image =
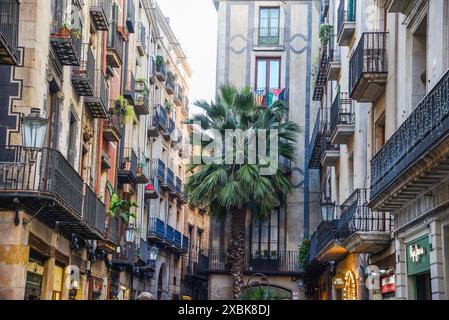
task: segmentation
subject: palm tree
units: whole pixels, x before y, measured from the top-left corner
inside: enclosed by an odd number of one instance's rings
[[[273,208],[277,206],[284,205],[292,186],[285,174],[284,168],[279,166],[272,175],[263,175],[259,172],[263,164],[249,164],[247,149],[249,138],[245,138],[244,164],[204,161],[199,164],[191,164],[188,169],[191,174],[187,181],[185,188],[190,206],[208,209],[212,217],[223,217],[227,214],[231,214],[231,239],[227,253],[233,279],[233,293],[235,299],[240,299],[243,287],[243,278],[244,256],[246,251],[245,236],[247,215],[251,214],[259,219],[265,219],[269,217]],[[300,130],[299,126],[290,121],[283,121],[287,112],[287,105],[282,101],[277,101],[267,108],[262,109],[255,106],[254,97],[249,88],[244,88],[239,92],[234,86],[224,85],[220,88],[216,102],[196,101],[195,105],[202,109],[205,113],[195,115],[186,121],[187,124],[199,123],[202,131],[210,131],[220,132],[223,138],[226,129],[240,129],[244,132],[250,129],[257,131],[265,128],[268,137],[269,129],[277,129],[279,138],[278,149],[279,155],[293,161],[294,153],[294,143]],[[235,147],[230,150],[219,148],[214,149],[213,159],[223,158],[224,153],[232,152],[234,157],[238,152]]]

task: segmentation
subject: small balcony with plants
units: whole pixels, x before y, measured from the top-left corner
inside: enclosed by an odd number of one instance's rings
[[[158,137],[159,135],[160,130],[159,125],[159,112],[157,107],[154,107],[147,118],[147,135],[149,138],[154,137]]]
[[[110,108],[108,115],[108,116],[103,122],[103,136],[107,142],[119,142],[122,138],[120,130],[120,121],[116,111],[115,110]],[[115,101],[111,101],[111,105],[115,105]]]
[[[96,30],[101,31],[108,31],[110,22],[109,20],[111,15],[111,0],[91,0],[90,10],[90,14],[96,29]]]
[[[355,32],[356,26],[356,0],[341,0],[338,9],[338,27],[337,34],[338,36],[337,41],[340,46],[349,46],[353,38]]]
[[[175,86],[174,98],[174,102],[176,106],[182,106],[184,99],[183,90],[181,86],[177,84]]]
[[[158,80],[162,82],[163,82],[166,80],[167,76],[166,63],[164,57],[160,55],[157,55],[155,59],[155,74]]]
[[[117,29],[117,22],[113,22],[111,25],[111,29],[108,33],[107,40],[106,61],[108,66],[114,68],[120,68],[122,65],[123,54],[123,50],[124,42],[121,35]]]
[[[4,0],[0,2],[0,11],[1,15],[0,22],[0,65],[4,64],[9,65],[18,65],[20,57],[19,56],[18,46],[19,32],[19,22],[20,0]]]
[[[145,184],[149,182],[150,180],[150,160],[146,157],[144,153],[140,151],[139,154],[137,170],[136,179],[137,184]]]
[[[349,73],[350,95],[352,99],[360,102],[375,103],[384,92],[388,75],[388,64],[387,43],[388,33],[384,32],[368,32],[363,33],[357,46],[350,60],[349,69]]]
[[[136,114],[140,116],[149,114],[150,110],[149,101],[149,89],[147,84],[147,80],[143,78],[136,79],[135,98],[134,109]]]
[[[320,50],[317,64],[314,66],[313,83],[314,90],[313,95],[313,100],[316,101],[321,101],[321,100],[326,89],[328,72],[330,58],[329,54],[331,53],[329,48],[333,45],[331,44],[333,32],[333,25],[323,24],[320,27],[320,32],[319,34],[321,47]]]
[[[93,96],[86,96],[84,100],[85,104],[93,118],[99,118],[106,119],[109,115],[109,86],[103,73],[101,69],[96,69],[94,79]]]
[[[84,96],[93,96],[94,92],[95,74],[95,59],[92,50],[87,43],[82,45],[80,64],[78,67],[72,67],[71,74],[71,80],[73,87],[75,91],[79,97]]]
[[[136,153],[132,147],[125,147],[120,153],[120,159],[119,164],[120,162],[118,173],[118,179],[120,183],[125,184],[136,184],[137,179],[137,175],[138,159]]]
[[[144,189],[144,193],[145,199],[155,199],[159,198],[160,194],[160,189],[159,187],[161,183],[165,182],[165,172],[166,168],[165,163],[160,159],[157,158],[149,160],[148,166],[150,170],[149,175],[149,180],[147,184]]]
[[[338,92],[332,105],[331,110],[331,143],[335,145],[342,144],[347,144],[353,136],[355,131],[355,116],[352,99],[349,98],[349,94],[347,93]]]
[[[77,19],[73,25],[69,16],[72,13],[68,13],[64,2],[56,1],[53,10],[53,20],[50,33],[50,44],[59,62],[63,66],[79,66],[80,62],[82,41],[82,33],[81,24]]]

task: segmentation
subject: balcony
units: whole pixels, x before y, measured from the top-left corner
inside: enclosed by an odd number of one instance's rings
[[[164,162],[160,159],[154,158],[156,159],[152,159],[151,164],[151,176],[153,176],[157,178],[161,183],[165,183],[166,171],[166,166]]]
[[[149,242],[163,243],[165,240],[165,232],[166,226],[165,228],[165,223],[161,220],[159,218],[151,217],[150,219],[149,217],[148,232],[148,238]]]
[[[89,110],[93,118],[103,118],[103,119],[107,118],[109,114],[108,109],[109,111],[109,87],[105,78],[101,70],[96,70],[95,75],[93,96],[85,97],[85,104]]]
[[[320,109],[317,115],[313,131],[310,142],[308,147],[309,151],[309,156],[310,158],[306,160],[310,169],[320,169],[321,167],[322,146],[322,142],[325,138],[326,118],[326,110]]]
[[[413,111],[376,155],[371,159],[371,201],[370,206],[374,209],[381,211],[394,211],[408,203],[439,182],[447,176],[449,168],[447,158],[449,151],[447,146],[449,129],[449,112],[447,106],[449,99],[449,72],[447,72],[421,102],[415,107]]]
[[[121,183],[126,184],[136,184],[137,180],[137,167],[138,165],[137,156],[133,148],[125,147],[123,150],[123,154],[122,159],[120,162],[120,166],[118,172],[118,178]]]
[[[334,220],[330,221],[322,221],[319,225],[316,231],[312,236],[310,242],[310,250],[309,257],[311,262],[316,261],[335,261],[342,256],[348,252],[338,241],[336,234],[338,220]]]
[[[78,30],[71,27],[67,26],[68,22],[64,20],[67,17],[65,3],[57,1],[53,10],[54,20],[51,27],[50,42],[54,52],[59,61],[62,66],[79,66],[80,62],[82,35],[82,30]]]
[[[147,52],[147,39],[146,30],[145,26],[141,23],[139,23],[137,45],[137,49],[140,55],[141,56],[145,56]]]
[[[123,94],[124,98],[125,98],[134,106],[135,106],[136,94],[136,83],[134,73],[131,71],[126,71],[125,74],[125,86]]]
[[[148,137],[158,137],[159,135],[160,126],[159,125],[159,112],[157,108],[158,107],[155,107],[147,118],[148,123],[147,126],[147,133]]]
[[[45,148],[37,150],[32,150],[19,146],[1,146],[0,151],[0,202],[3,208],[15,209],[16,205],[12,199],[17,198],[20,204],[25,206],[45,222],[54,227],[57,223],[62,231],[69,235],[73,232],[85,239],[98,239],[97,233],[93,233],[91,228],[83,223],[83,180],[61,153],[57,150]]]
[[[176,85],[175,88],[174,99],[174,103],[178,106],[182,106],[184,96],[183,95],[183,91],[181,87],[182,86]]]
[[[324,93],[327,82],[327,75],[329,59],[328,54],[328,44],[321,48],[320,56],[320,60],[318,66],[316,67],[314,79],[314,86],[313,101],[321,101]]]
[[[145,79],[140,79],[136,81],[135,103],[134,108],[136,114],[140,116],[141,115],[145,115],[149,114],[150,110],[149,105],[149,90]]]
[[[380,32],[374,32],[370,33],[363,33],[356,49],[350,61],[350,72],[349,76],[351,98],[359,102],[376,102],[383,92],[387,81],[388,71],[387,48],[387,37],[388,33]]]
[[[89,186],[85,184],[84,187],[84,198],[83,213],[84,219],[89,227],[92,229],[92,232],[97,234],[99,240],[102,238],[105,232],[105,228],[106,210],[105,204],[99,199],[95,193]]]
[[[321,152],[322,154],[321,163],[323,167],[329,167],[336,166],[338,161],[340,158],[340,149],[339,145],[334,144],[331,142],[331,138],[327,136],[325,136],[321,141],[322,145],[321,146]]]
[[[289,88],[256,88],[253,90],[254,98],[254,102],[257,107],[262,108],[266,108],[272,105],[275,101],[279,100],[287,103],[288,105],[289,99]]]
[[[169,119],[168,117],[168,122],[164,131],[162,131],[162,136],[163,136],[165,140],[170,141],[172,133],[174,132],[175,128],[175,124],[174,120],[170,117]]]
[[[84,96],[92,96],[94,93],[95,69],[95,61],[92,50],[88,44],[83,44],[82,47],[81,58],[79,67],[73,67],[71,71],[71,80],[73,87],[75,91],[79,97]]]
[[[381,212],[374,212],[368,207],[369,193],[369,189],[356,189],[353,193],[341,206],[341,214],[338,221],[337,236],[341,243],[350,252],[363,253],[377,253],[385,247],[390,244],[391,238],[391,233],[393,230],[393,218],[389,213]]]
[[[204,272],[204,270],[208,270],[209,260],[208,261],[207,250],[206,251],[202,249],[198,250],[197,248],[192,248],[188,255],[184,257],[186,264],[185,262],[186,267],[185,274],[187,277],[187,281],[190,278],[202,278],[206,279]]]
[[[163,190],[171,192],[175,191],[174,172],[169,168],[166,169],[165,181],[161,181],[161,186]]]
[[[152,56],[151,56],[149,61],[150,65],[149,67],[150,69],[149,81],[150,85],[154,85],[156,82],[156,65],[155,58]]]
[[[118,142],[120,141],[122,137],[120,131],[120,124],[118,116],[114,114],[114,112],[110,110],[108,118],[105,119],[103,123],[103,136],[107,142]]]
[[[189,100],[187,96],[184,96],[182,105],[182,109],[181,109],[184,114],[188,116],[189,114]]]
[[[126,15],[126,25],[128,32],[132,34],[135,33],[135,25],[136,21],[135,16],[136,12],[135,11],[134,0],[127,0]]]
[[[156,56],[155,67],[155,72],[156,76],[159,81],[163,82],[165,81],[167,77],[166,64],[164,58],[161,56]]]
[[[187,201],[185,196],[183,184],[181,178],[177,177],[176,178],[176,185],[175,189],[176,193],[176,196],[178,200],[178,204],[185,204]]]
[[[338,41],[339,46],[349,46],[353,38],[355,32],[356,26],[356,0],[341,0],[339,5],[338,12],[338,23],[337,28],[338,38],[337,43]]]
[[[109,18],[111,14],[111,0],[91,0],[90,13],[93,22],[97,30],[102,31],[109,31]]]
[[[167,74],[167,78],[165,83],[165,87],[168,94],[173,95],[175,91],[176,82],[176,78],[174,74],[173,73],[169,71]]]
[[[180,251],[182,248],[182,233],[176,230],[174,232],[174,247],[175,249]]]
[[[254,37],[253,46],[253,50],[258,51],[266,51],[268,50],[281,51],[285,49],[285,36],[286,30],[282,28],[255,28],[253,31]]]
[[[115,218],[109,217],[108,225],[105,237],[106,240],[116,245],[118,245],[120,241],[120,222],[118,218]]]
[[[166,226],[164,240],[165,240],[165,244],[169,246],[170,247],[174,244],[175,230],[173,227],[167,224]]]
[[[181,248],[183,253],[187,253],[189,250],[189,238],[185,235],[183,235],[182,244],[182,248]]]
[[[255,251],[245,250],[243,262],[243,274],[250,275],[256,273],[262,273],[266,275],[302,275],[303,271],[300,267],[298,261],[298,251]],[[199,271],[202,273],[230,273],[230,265],[228,258],[227,251],[222,249],[210,249],[206,251],[207,253],[208,259],[207,263],[202,264]]]
[[[342,144],[347,144],[354,134],[355,128],[355,116],[353,108],[353,104],[347,93],[338,93],[335,99],[331,108],[331,143],[335,145]]]
[[[111,26],[111,30],[108,33],[107,45],[106,56],[106,61],[108,66],[115,68],[120,68],[122,64],[123,50],[123,44],[124,46],[123,40],[120,34],[117,30],[117,26],[114,21]]]
[[[141,152],[139,154],[139,162],[137,167],[136,182],[138,184],[145,184],[149,182],[150,180],[150,164],[146,159],[145,155]]]
[[[340,47],[335,48],[334,41],[332,38],[329,42],[328,57],[327,76],[327,80],[330,81],[337,81],[340,75],[341,67],[341,51]]]
[[[121,245],[117,248],[117,252],[113,253],[112,258],[112,264],[118,267],[132,267],[134,264],[134,259],[137,255],[138,250],[137,249],[135,244],[133,243],[126,243],[122,245]]]
[[[4,64],[9,65],[18,65],[20,60],[18,49],[19,25],[19,16],[20,4],[18,0],[4,0],[0,2],[0,65]]]

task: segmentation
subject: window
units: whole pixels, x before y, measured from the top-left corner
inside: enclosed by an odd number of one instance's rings
[[[281,65],[281,61],[280,58],[257,58],[256,63],[256,103],[258,106],[265,107],[270,106],[273,102],[275,97],[280,97],[282,93],[279,92],[280,88],[280,79],[281,73],[280,69]]]
[[[267,257],[272,258],[277,256],[278,249],[279,233],[279,208],[272,211],[270,218],[264,220],[258,219],[255,217],[253,218],[251,234],[251,248],[253,257]]]
[[[274,8],[261,8],[259,16],[259,31],[258,44],[263,45],[274,46],[279,45],[280,41],[280,32],[279,25],[280,15],[280,11],[278,7]]]

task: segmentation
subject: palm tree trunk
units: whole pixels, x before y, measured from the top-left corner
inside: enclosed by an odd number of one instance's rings
[[[246,209],[235,209],[231,211],[231,239],[228,251],[228,255],[231,265],[231,272],[233,280],[233,289],[234,299],[239,299],[241,295],[244,284],[243,277],[244,260],[246,248],[245,242],[246,224],[245,222],[246,218]]]

